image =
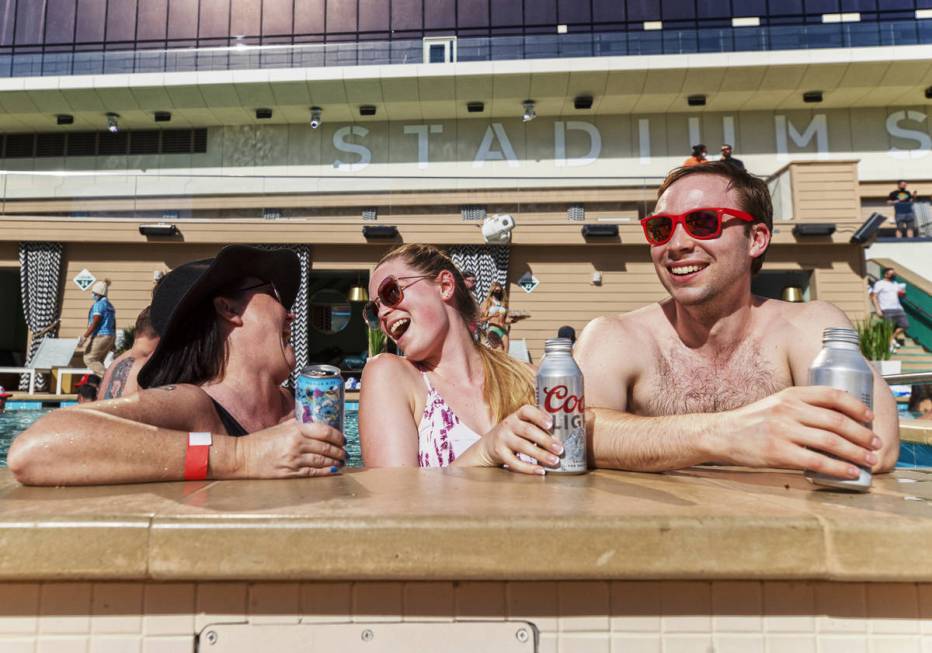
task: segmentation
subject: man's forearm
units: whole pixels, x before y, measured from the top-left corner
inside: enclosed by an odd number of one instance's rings
[[[654,417],[637,416],[626,412],[607,409],[592,409],[587,412],[587,426],[592,462],[598,467],[652,472],[679,469],[714,460],[721,461],[721,457],[714,454],[715,448],[712,442],[715,432],[713,424],[715,415],[685,415]]]

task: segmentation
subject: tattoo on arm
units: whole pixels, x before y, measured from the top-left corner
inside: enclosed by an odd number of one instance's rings
[[[103,399],[117,398],[122,396],[125,389],[127,379],[129,372],[133,365],[134,361],[134,357],[128,357],[117,364],[114,369],[104,394]]]

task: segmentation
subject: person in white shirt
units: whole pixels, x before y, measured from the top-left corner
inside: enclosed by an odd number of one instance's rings
[[[905,343],[905,332],[909,327],[909,321],[900,301],[900,296],[905,295],[905,284],[895,283],[895,268],[885,268],[883,272],[883,278],[874,283],[870,291],[870,296],[877,314],[893,323],[895,328],[891,345],[897,347]]]

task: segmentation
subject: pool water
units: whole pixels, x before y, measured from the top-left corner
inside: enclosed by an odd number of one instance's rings
[[[6,460],[9,447],[15,436],[26,429],[41,417],[55,409],[47,408],[30,410],[13,410],[0,414],[0,467],[6,467]],[[353,467],[362,467],[362,461],[358,433],[358,403],[347,404],[345,422],[346,448],[348,456],[347,465]]]

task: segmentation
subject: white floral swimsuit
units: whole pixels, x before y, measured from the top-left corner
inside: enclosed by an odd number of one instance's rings
[[[427,373],[421,372],[428,390],[423,413],[418,427],[419,439],[418,467],[446,467],[467,449],[482,437],[460,421],[452,409],[430,382]]]

